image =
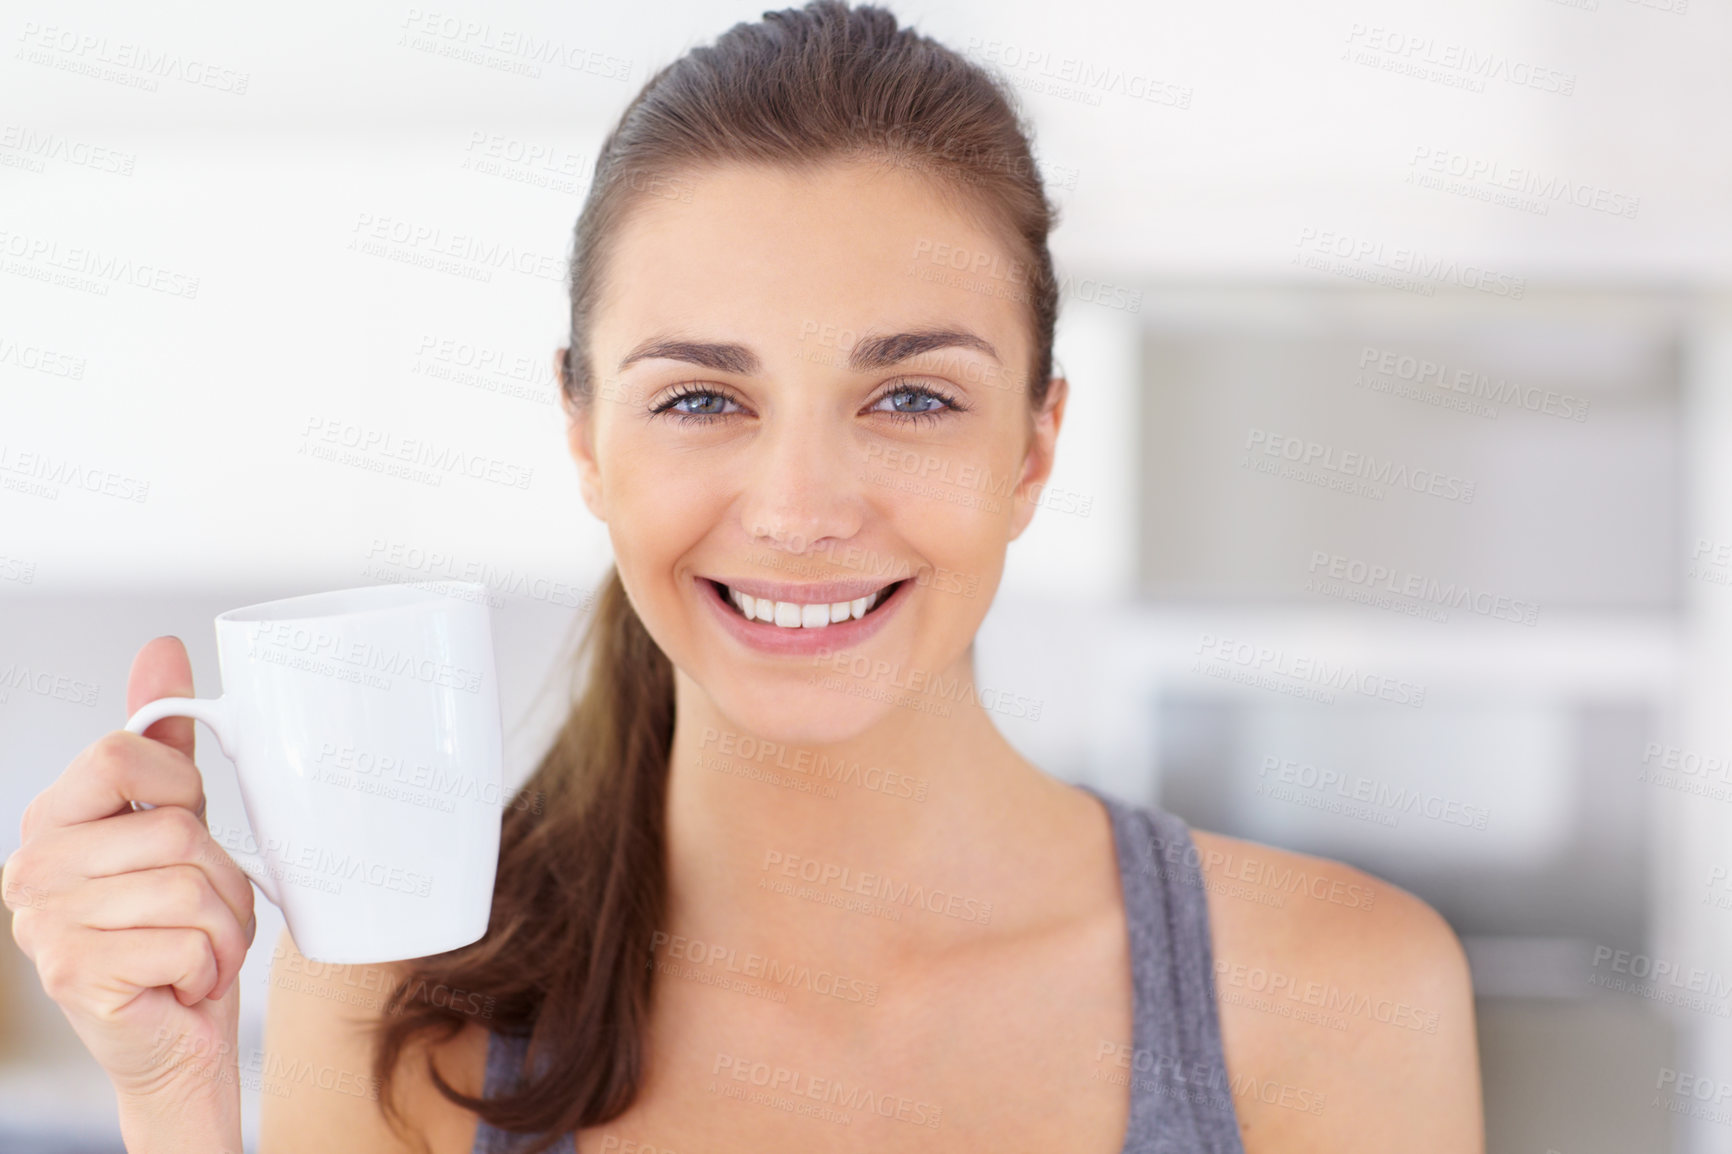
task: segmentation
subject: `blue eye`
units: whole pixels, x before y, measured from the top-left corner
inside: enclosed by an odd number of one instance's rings
[[[725,406],[733,402],[729,396],[711,387],[696,385],[681,386],[675,394],[651,410],[652,414],[670,414],[683,422],[707,422],[727,415]],[[689,407],[685,402],[693,402]]]
[[[905,385],[896,388],[885,394],[872,411],[886,412],[899,419],[914,422],[939,420],[944,411],[961,411],[961,407],[950,397],[930,387]],[[881,407],[886,400],[892,404],[888,410]]]

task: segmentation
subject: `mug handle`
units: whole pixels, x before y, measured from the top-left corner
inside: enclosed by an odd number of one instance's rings
[[[208,699],[168,697],[146,703],[130,717],[123,728],[138,735],[161,718],[173,716],[185,716],[204,723],[216,736],[224,755],[233,761],[232,744],[229,737],[232,722],[226,695]],[[279,910],[284,904],[266,863],[260,855],[239,850],[226,850],[242,871]],[[156,808],[150,803],[133,801],[134,810]],[[245,800],[243,795],[243,818],[252,834],[251,815],[245,812]]]

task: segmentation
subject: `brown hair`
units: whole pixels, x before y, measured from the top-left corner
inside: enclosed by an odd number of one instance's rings
[[[472,1020],[478,999],[438,998],[439,989],[481,991],[493,1016],[479,1023],[498,1033],[528,1038],[527,1067],[516,1089],[483,1099],[461,1094],[428,1067],[438,1091],[500,1130],[543,1135],[527,1152],[538,1154],[564,1133],[606,1122],[629,1108],[640,1086],[653,970],[652,933],[661,928],[665,902],[665,803],[674,720],[673,670],[632,607],[616,570],[609,570],[584,637],[587,682],[559,733],[521,792],[545,804],[506,807],[489,932],[474,945],[407,964],[381,1015],[373,1065],[387,1119],[398,1125],[390,1078],[409,1041],[425,1031],[450,1039]],[[765,13],[760,23],[736,25],[710,46],[693,49],[649,79],[603,144],[576,230],[571,262],[571,340],[562,360],[561,391],[574,410],[593,403],[595,392],[586,337],[596,302],[606,286],[608,243],[647,196],[681,194],[682,176],[708,165],[743,163],[799,168],[848,159],[898,164],[922,173],[950,202],[983,214],[1009,242],[1019,273],[1014,277],[1034,334],[1027,389],[1033,410],[1047,400],[1058,293],[1046,240],[1055,220],[1010,89],[954,51],[903,27],[883,8],[814,0],[803,8]]]

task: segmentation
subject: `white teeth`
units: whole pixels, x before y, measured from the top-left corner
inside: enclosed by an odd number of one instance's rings
[[[729,598],[746,618],[771,623],[784,628],[815,628],[862,617],[879,602],[882,591],[850,601],[822,604],[810,604],[773,601],[766,598],[757,598],[729,588]]]

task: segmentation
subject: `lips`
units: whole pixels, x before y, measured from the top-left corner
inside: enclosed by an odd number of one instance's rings
[[[822,629],[862,619],[872,613],[892,595],[901,581],[892,582],[857,596],[841,596],[855,591],[853,586],[831,585],[804,587],[811,592],[769,595],[782,590],[759,584],[755,585],[762,595],[756,595],[742,588],[711,579],[706,579],[728,605],[746,621],[782,629]]]
[[[693,575],[699,599],[708,604],[720,629],[745,648],[771,657],[820,657],[825,653],[853,650],[891,622],[914,591],[915,582],[906,578],[883,585],[862,581],[804,584],[765,582],[742,578],[733,583]],[[750,596],[753,615],[748,619],[744,612],[745,598]],[[855,602],[864,602],[861,616],[854,616]],[[765,620],[759,615],[767,610],[771,619]]]

